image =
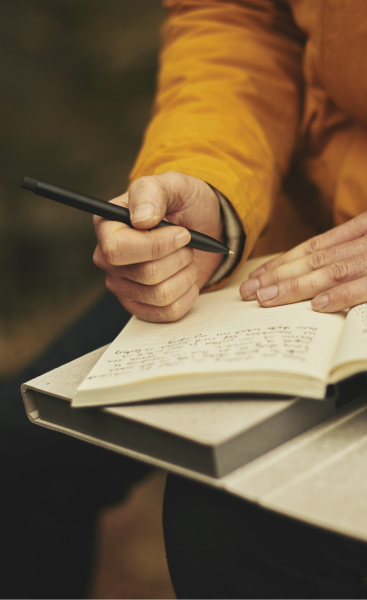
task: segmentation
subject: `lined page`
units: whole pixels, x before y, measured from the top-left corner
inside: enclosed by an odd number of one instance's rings
[[[345,363],[355,361],[367,361],[367,302],[349,310],[338,348],[334,358],[332,368],[334,369]]]
[[[134,317],[111,345],[78,390],[92,390],[136,383],[145,380],[198,373],[223,373],[237,371],[275,371],[293,374],[300,374],[326,381],[333,357],[345,320],[345,315],[340,313],[327,315],[314,312],[308,302],[273,308],[262,308],[255,302],[244,302],[239,296],[238,281],[244,281],[243,273],[236,277],[236,282],[220,291],[200,296],[190,313],[179,322],[166,324],[153,324],[142,321]]]

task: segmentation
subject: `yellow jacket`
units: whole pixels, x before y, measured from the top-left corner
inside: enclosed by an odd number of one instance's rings
[[[131,179],[172,170],[197,177],[211,184],[230,200],[247,234],[243,260],[251,253],[262,254],[285,250],[313,235],[351,218],[367,209],[367,0],[203,0],[163,0],[169,12],[164,26],[157,91],[151,120],[138,158],[131,174]]]

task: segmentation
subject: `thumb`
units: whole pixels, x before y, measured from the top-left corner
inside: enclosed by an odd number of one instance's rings
[[[128,200],[128,204],[131,221],[134,227],[138,229],[150,229],[156,226],[165,217],[167,209],[168,195],[167,190],[162,181],[157,178],[155,175],[139,178],[133,183],[129,191]]]

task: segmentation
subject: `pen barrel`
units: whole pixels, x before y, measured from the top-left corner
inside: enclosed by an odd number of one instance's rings
[[[110,220],[122,222],[132,227],[129,211],[128,209],[105,201],[57,186],[43,181],[38,181],[37,185],[34,190],[35,194],[89,213],[97,215]]]
[[[22,187],[38,195],[60,203],[89,213],[94,214],[109,220],[120,222],[132,227],[129,210],[127,208],[83,194],[46,182],[25,177],[23,181]],[[191,240],[187,245],[192,248],[207,252],[224,254],[228,254],[230,251],[225,245],[211,237],[196,231],[188,229],[191,236]],[[153,229],[170,226],[177,226],[176,224],[165,221],[161,221]]]
[[[193,248],[207,252],[223,254],[227,254],[231,251],[222,243],[209,236],[195,231],[189,230],[191,235],[191,241],[189,245],[192,245]]]
[[[191,236],[191,239],[188,246],[198,250],[214,253],[224,254],[229,252],[229,249],[220,242],[211,237],[204,234],[187,228]],[[159,227],[177,225],[166,221],[162,221],[154,228],[161,228]]]

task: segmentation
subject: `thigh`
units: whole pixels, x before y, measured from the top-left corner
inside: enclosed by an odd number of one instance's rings
[[[144,464],[64,435],[31,424],[26,417],[19,386],[24,382],[111,342],[131,317],[113,295],[107,293],[65,332],[50,348],[18,374],[0,385],[0,447],[1,469],[0,520],[0,558],[2,569],[0,592],[1,598],[81,598],[86,594],[93,557],[95,523],[100,508],[121,500],[131,484],[145,475],[151,469]]]
[[[362,578],[367,576],[367,545],[302,523],[261,508],[227,493],[170,474],[167,479],[163,513],[164,531],[168,564],[174,588],[178,598],[367,598],[366,586]]]
[[[7,448],[18,446],[25,435],[27,445],[37,445],[36,439],[40,434],[41,429],[30,425],[25,413],[20,392],[20,387],[22,383],[45,373],[111,342],[128,322],[130,315],[112,294],[106,293],[96,302],[43,352],[22,370],[0,384],[0,426],[1,430],[0,445],[5,443]],[[57,441],[53,432],[48,435],[49,440]],[[19,434],[20,440],[15,440],[13,436]]]
[[[37,472],[47,473],[48,483],[54,477],[58,480],[67,478],[70,483],[64,489],[64,493],[71,486],[83,503],[86,495],[94,506],[103,505],[114,502],[121,497],[127,485],[147,471],[148,467],[119,455],[64,435],[31,424],[26,415],[20,391],[20,387],[22,383],[60,366],[111,342],[123,328],[131,316],[121,305],[115,296],[110,293],[106,293],[40,356],[19,373],[1,384],[0,389],[0,451],[9,458],[3,462],[3,468],[10,476],[16,472],[12,467],[12,461],[19,464],[18,468],[25,472],[21,481],[17,476],[16,481],[19,487],[29,474],[36,478],[35,470],[38,464]],[[117,468],[124,469],[124,477],[113,476]],[[34,486],[29,486],[28,493],[37,493]]]

